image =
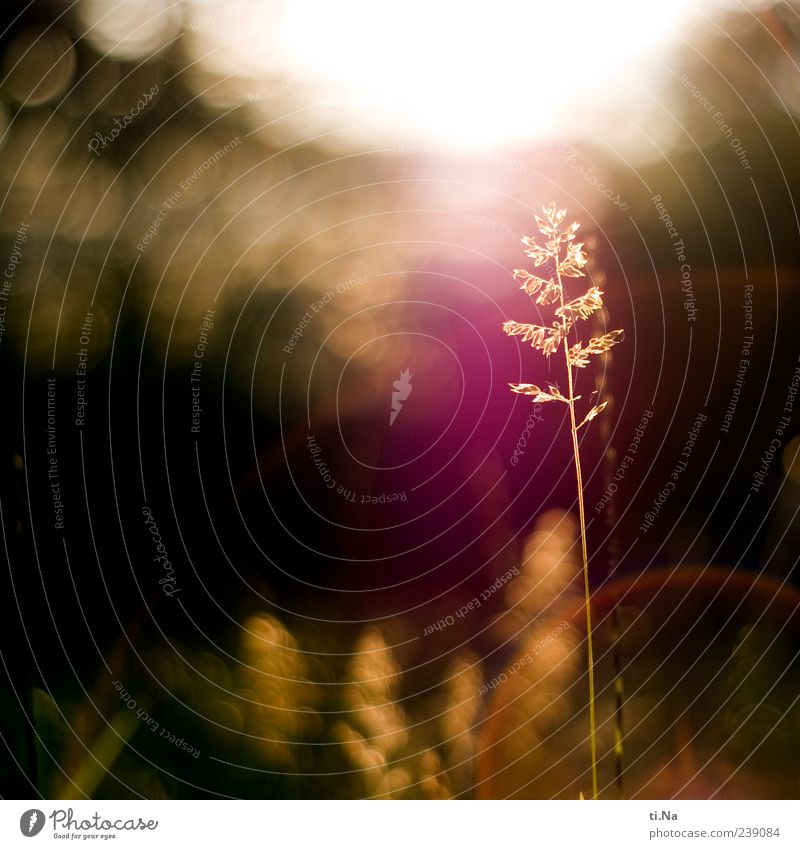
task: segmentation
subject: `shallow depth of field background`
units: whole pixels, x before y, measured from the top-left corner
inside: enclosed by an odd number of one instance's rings
[[[3,407],[0,476],[3,542],[0,793],[3,797],[98,798],[575,798],[589,790],[585,642],[571,449],[563,414],[509,393],[508,382],[564,381],[559,367],[501,332],[503,320],[536,321],[536,308],[511,279],[512,268],[529,266],[518,239],[535,232],[532,214],[552,198],[581,224],[611,323],[627,337],[577,389],[611,398],[603,416],[581,431],[598,651],[600,781],[602,798],[798,798],[800,459],[799,230],[800,10],[795,3],[696,4],[574,3],[554,12],[541,4],[316,3],[245,0],[44,0],[3,6],[0,39],[0,362]],[[392,395],[405,370],[411,387],[392,418]],[[620,722],[624,735],[621,777],[613,751]],[[622,713],[615,669],[622,667]]]

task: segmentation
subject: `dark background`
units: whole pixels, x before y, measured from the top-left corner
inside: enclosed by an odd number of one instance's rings
[[[716,20],[682,36],[652,93],[660,101],[634,165],[603,141],[606,127],[629,119],[610,110],[589,116],[597,143],[571,137],[503,150],[501,159],[436,152],[403,154],[406,135],[377,147],[360,146],[337,127],[330,138],[291,134],[280,118],[303,93],[290,85],[274,104],[274,130],[246,102],[225,109],[198,92],[182,40],[139,62],[100,57],[62,3],[4,6],[0,50],[4,56],[30,27],[51,27],[75,42],[71,81],[42,103],[26,102],[6,64],[2,93],[7,123],[0,158],[2,257],[10,256],[20,221],[31,225],[11,291],[0,355],[3,391],[2,517],[8,568],[3,568],[3,797],[76,794],[108,796],[356,796],[378,794],[337,743],[345,688],[366,627],[377,624],[406,675],[383,695],[416,719],[427,750],[438,751],[433,725],[452,664],[470,651],[487,682],[518,650],[492,624],[508,603],[498,595],[476,618],[421,642],[419,634],[521,562],[526,537],[547,510],[577,508],[562,411],[545,409],[518,467],[509,462],[531,409],[505,385],[550,379],[539,354],[502,335],[502,320],[535,320],[509,272],[526,261],[513,234],[533,233],[532,211],[554,197],[595,241],[595,273],[604,273],[608,321],[627,332],[600,374],[611,409],[582,436],[593,590],[651,571],[714,566],[774,579],[768,598],[789,595],[797,583],[800,408],[793,415],[759,493],[749,490],[775,429],[798,360],[797,73],[798,35],[795,10],[786,4]],[[301,645],[300,667],[279,677],[270,720],[249,717],[241,627],[252,616],[280,623],[285,646]],[[118,731],[122,752],[104,761],[98,741],[118,710],[117,679],[168,726],[203,749],[197,760],[139,730]],[[56,531],[47,477],[46,380],[56,378],[56,434],[66,527]],[[136,246],[169,193],[209,156],[238,136],[243,141],[198,179],[141,254]],[[689,324],[671,243],[651,199],[659,193],[687,247],[698,319]],[[360,493],[405,492],[406,502],[356,505],[324,488],[306,446],[313,432],[336,481]],[[729,433],[720,432],[739,368],[745,283],[753,285],[753,354]],[[745,171],[727,141],[675,79],[685,72],[735,127],[753,169]],[[202,365],[202,432],[191,433],[190,373],[203,314],[213,302],[217,311]],[[687,467],[651,530],[639,527],[678,459],[696,416],[707,415]],[[154,79],[161,82],[159,96],[94,162],[86,142],[129,110]],[[77,355],[81,324],[94,293],[85,427],[75,427]],[[593,509],[624,453],[645,410],[655,414],[609,511]],[[624,213],[565,163],[558,147],[568,140],[630,206]],[[173,563],[179,594],[166,597],[141,513],[149,506]],[[292,355],[283,350],[297,322],[321,294],[361,274],[369,281],[339,296],[311,322]],[[387,427],[392,385],[402,368],[411,368],[414,389],[395,425]],[[796,646],[789,601],[763,627]],[[793,795],[800,788],[795,775],[758,792]],[[421,747],[411,743],[396,763],[417,763]],[[80,771],[88,760],[100,765],[91,781]],[[588,372],[580,389],[590,392],[598,375]],[[482,793],[466,780],[464,796]],[[792,694],[797,676],[781,680]]]

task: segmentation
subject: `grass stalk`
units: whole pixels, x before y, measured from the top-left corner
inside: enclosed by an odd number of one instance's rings
[[[587,654],[589,701],[589,732],[591,761],[592,799],[598,799],[596,722],[595,707],[594,664],[593,637],[591,610],[591,593],[590,588],[582,473],[578,437],[578,427],[576,422],[574,385],[568,339],[565,334],[563,341],[568,387],[568,398],[574,465],[576,477],[584,590],[584,598],[587,640]],[[560,300],[562,311],[564,306],[563,285],[556,261],[556,276],[560,292]]]
[[[593,636],[591,610],[591,594],[590,587],[582,474],[576,422],[573,385],[566,338],[564,344],[567,361],[570,419],[577,489],[581,547],[587,641],[587,653],[589,700],[589,716],[592,788],[592,799],[598,799],[597,760],[597,748],[595,702]]]
[[[565,361],[567,385],[566,397],[556,385],[548,384],[545,391],[535,384],[510,384],[512,391],[532,397],[533,403],[560,402],[568,405],[577,489],[586,621],[592,792],[592,799],[598,799],[596,714],[595,709],[594,660],[588,549],[587,544],[583,486],[578,430],[602,412],[607,402],[600,403],[590,408],[581,422],[577,424],[576,403],[582,397],[575,394],[575,378],[572,370],[586,367],[594,356],[602,355],[623,338],[623,330],[615,330],[590,338],[585,345],[580,341],[570,346],[569,335],[580,321],[603,309],[602,290],[592,285],[585,293],[569,300],[565,298],[564,277],[574,278],[583,277],[588,260],[581,243],[573,241],[579,225],[574,222],[562,228],[566,210],[558,210],[553,201],[543,208],[544,217],[534,216],[539,230],[546,240],[542,247],[533,237],[522,237],[525,253],[534,260],[534,266],[554,269],[550,276],[541,276],[522,269],[514,269],[514,278],[539,306],[558,305],[554,311],[555,320],[549,326],[506,321],[502,327],[508,335],[519,336],[548,358],[563,346]]]

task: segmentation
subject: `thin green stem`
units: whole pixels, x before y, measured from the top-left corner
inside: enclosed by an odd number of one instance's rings
[[[565,334],[563,339],[568,383],[568,400],[577,486],[584,586],[587,638],[589,697],[590,743],[591,751],[592,797],[595,801],[598,797],[596,723],[595,708],[594,665],[590,591],[582,476],[575,411],[574,387],[566,328],[566,318],[564,321]],[[563,284],[559,270],[559,253],[557,248],[556,253],[556,272],[562,309],[564,304]]]

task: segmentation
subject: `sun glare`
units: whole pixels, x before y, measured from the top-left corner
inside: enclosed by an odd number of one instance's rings
[[[655,4],[632,0],[575,0],[560,3],[496,1],[480,5],[446,0],[405,0],[401,3],[377,3],[366,0],[344,0],[326,5],[309,0],[296,0],[283,7],[282,50],[297,72],[315,82],[321,98],[344,109],[352,109],[405,137],[419,135],[444,144],[472,147],[527,138],[554,131],[565,111],[578,109],[581,101],[612,85],[615,75],[635,70],[635,63],[673,32],[687,9],[689,0]]]

